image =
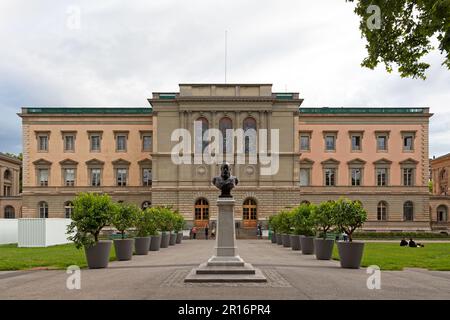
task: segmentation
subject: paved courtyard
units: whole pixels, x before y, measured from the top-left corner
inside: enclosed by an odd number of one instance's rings
[[[261,269],[268,279],[266,284],[186,284],[182,281],[192,268],[207,260],[213,253],[215,241],[197,240],[185,240],[182,244],[155,252],[150,252],[148,256],[134,256],[132,261],[120,262],[112,262],[107,270],[81,270],[81,290],[69,290],[65,287],[68,276],[64,270],[0,272],[0,299],[207,299],[340,299],[450,299],[450,272],[429,271],[418,269],[410,269],[403,271],[382,271],[381,276],[381,290],[368,290],[366,284],[368,276],[365,269],[355,270],[341,269],[337,261],[317,261],[314,256],[305,256],[295,251],[272,244],[266,240],[238,240],[239,255],[246,261]]]

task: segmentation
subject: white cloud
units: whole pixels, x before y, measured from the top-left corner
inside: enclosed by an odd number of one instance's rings
[[[360,64],[365,55],[364,43],[358,30],[359,21],[353,12],[354,4],[332,0],[316,2],[292,0],[280,2],[265,0],[239,1],[235,0],[159,1],[50,1],[3,0],[0,4],[0,39],[2,46],[0,53],[0,107],[3,115],[0,121],[0,150],[20,152],[20,120],[15,114],[23,105],[147,105],[146,99],[155,91],[175,91],[179,82],[222,82],[224,78],[224,31],[228,29],[228,82],[269,82],[274,84],[274,90],[299,91],[307,106],[429,106],[435,114],[431,121],[431,155],[439,155],[450,152],[450,118],[446,105],[450,98],[450,72],[440,65],[442,58],[437,52],[428,57],[432,65],[426,81],[400,78],[397,73],[389,74],[381,67],[374,71],[361,68]],[[79,6],[81,14],[79,31],[67,28],[68,10],[69,6]],[[18,134],[13,140],[10,133]]]

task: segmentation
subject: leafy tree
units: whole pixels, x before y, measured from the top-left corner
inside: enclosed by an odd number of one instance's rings
[[[114,205],[110,197],[106,194],[79,193],[73,202],[74,206],[72,216],[71,215],[72,222],[67,228],[68,239],[74,242],[77,248],[84,246],[88,248],[94,245],[98,242],[100,232],[105,226],[110,224],[114,209]]]
[[[113,225],[121,234],[122,239],[125,239],[125,232],[130,228],[134,226],[139,213],[139,209],[136,205],[132,204],[119,203],[119,204],[114,205],[114,208],[112,217],[112,221],[111,221]]]
[[[274,231],[272,232],[277,233],[279,230],[279,215],[277,214],[278,215],[273,215],[269,217],[269,227]]]
[[[174,215],[174,227],[173,229],[177,232],[178,232],[182,231],[185,226],[185,221],[183,216],[177,212],[175,212]]]
[[[355,230],[361,227],[367,219],[367,214],[361,203],[357,200],[353,201],[345,198],[340,198],[336,203],[334,207],[335,209],[336,224],[339,230],[344,232],[348,235],[350,243],[352,240],[352,235]]]
[[[139,210],[136,215],[135,225],[134,225],[136,229],[136,236],[139,237],[145,237],[149,236],[150,232],[149,231],[151,221],[150,216],[145,212],[147,211]]]
[[[315,226],[320,232],[322,235],[323,239],[326,239],[327,233],[329,231],[335,226],[335,211],[336,201],[329,201],[323,202],[315,208],[317,209],[313,211],[312,218],[313,222]]]
[[[362,66],[373,69],[380,63],[384,64],[387,71],[392,72],[394,63],[398,68],[401,77],[408,77],[426,79],[425,72],[429,67],[428,63],[423,62],[422,58],[431,51],[435,49],[430,43],[433,38],[437,38],[439,44],[438,48],[444,56],[443,64],[450,70],[450,0],[345,0],[351,2],[356,2],[355,12],[360,18],[360,28],[362,36],[368,41],[366,47],[368,55],[362,62]]]
[[[291,212],[286,210],[282,210],[278,215],[278,228],[279,232],[283,234],[287,234],[291,232],[292,222],[291,216]]]
[[[294,228],[294,233],[297,234],[307,236],[314,236],[314,228],[313,213],[317,207],[313,204],[302,203],[298,206],[292,210],[291,218],[292,224]]]

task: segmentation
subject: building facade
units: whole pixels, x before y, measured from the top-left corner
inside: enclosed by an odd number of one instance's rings
[[[431,160],[431,170],[432,192],[433,194],[430,199],[430,214],[432,229],[438,231],[449,231],[450,229],[449,211],[450,205],[450,153],[441,157]]]
[[[133,202],[143,208],[152,205],[169,205],[181,212],[190,225],[202,226],[217,220],[217,209],[215,205],[218,194],[211,182],[212,177],[219,174],[219,165],[197,160],[195,150],[207,148],[209,143],[195,137],[196,130],[216,129],[224,133],[229,129],[240,130],[244,134],[243,153],[236,152],[235,148],[239,143],[225,134],[219,144],[231,160],[232,173],[239,177],[239,184],[233,192],[236,201],[235,216],[240,227],[253,229],[258,222],[265,222],[269,216],[304,201],[315,203],[344,196],[361,201],[368,212],[369,220],[364,226],[365,230],[390,231],[430,231],[430,224],[428,138],[429,108],[301,108],[302,100],[297,93],[273,93],[271,84],[181,84],[179,93],[155,92],[149,100],[150,108],[23,108],[24,174],[23,217],[70,217],[72,200],[78,192],[108,192],[117,201]],[[262,132],[267,129],[267,138],[258,137],[257,161],[252,163],[249,131]],[[190,148],[176,149],[182,140],[173,133],[182,128],[193,137],[187,144]],[[263,173],[275,162],[267,161],[267,157],[276,156],[278,170],[272,174]],[[178,164],[174,159],[174,149],[185,160]],[[258,144],[265,139],[267,148]]]
[[[12,219],[21,217],[21,210],[20,183],[20,171],[22,162],[16,158],[0,153],[0,218],[8,218]]]

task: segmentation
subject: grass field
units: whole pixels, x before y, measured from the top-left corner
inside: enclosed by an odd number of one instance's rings
[[[424,248],[418,248],[400,247],[398,243],[365,243],[364,255],[363,256],[362,266],[365,267],[372,265],[377,265],[383,270],[401,270],[406,267],[423,268],[433,270],[450,271],[450,243],[426,243]],[[339,260],[339,258],[336,245],[333,254],[333,259]]]
[[[77,250],[74,245],[70,244],[68,245],[62,245],[43,248],[18,248],[17,245],[0,245],[0,270],[21,270],[37,268],[64,269],[71,265],[76,265],[82,268],[87,266],[84,250]],[[115,258],[114,249],[111,249],[110,260],[114,260]]]
[[[450,243],[427,243],[424,248],[417,248],[401,247],[396,243],[366,243],[363,257],[362,266],[377,265],[383,270],[401,270],[406,267],[412,267],[423,268],[431,270],[445,270],[450,271]],[[37,268],[64,269],[71,265],[77,265],[82,268],[86,266],[84,250],[77,250],[74,245],[63,245],[44,248],[19,248],[15,245],[2,245],[0,248],[0,270],[21,270]],[[339,259],[336,246],[335,245],[333,256],[335,260]],[[115,259],[114,248],[110,254],[110,261]]]

